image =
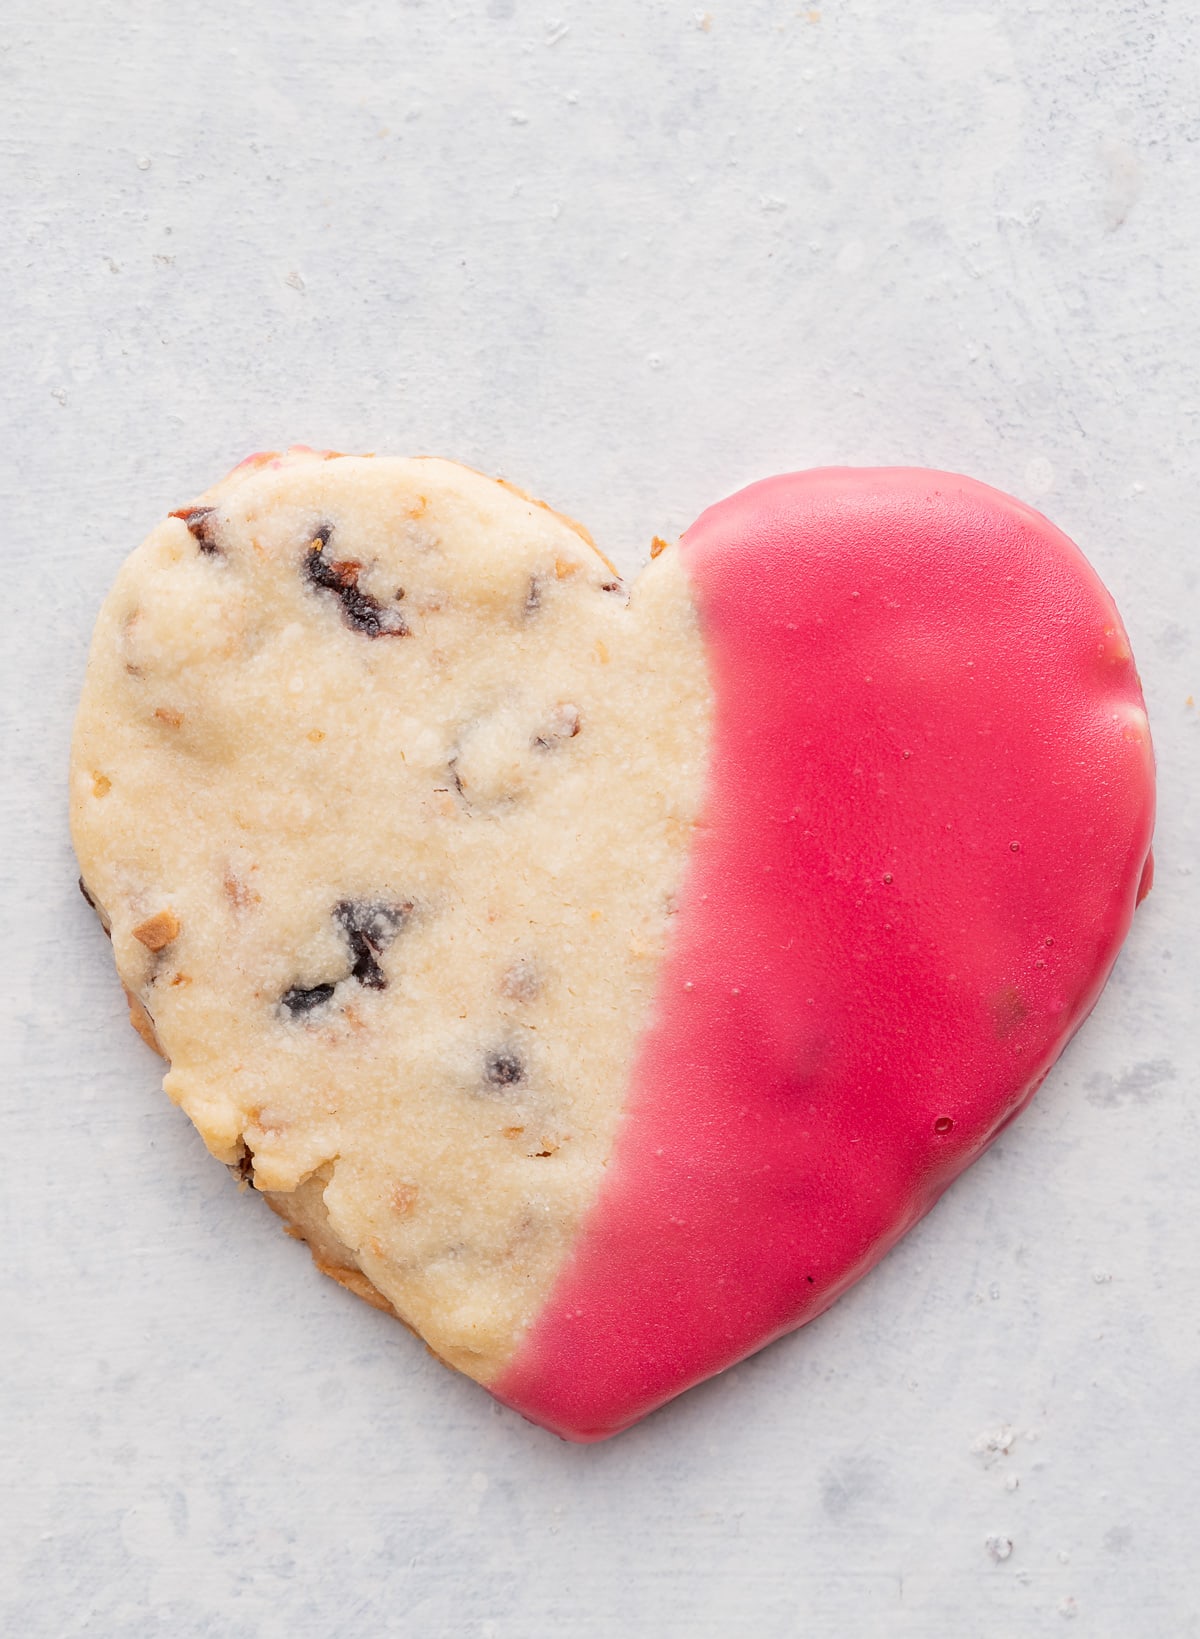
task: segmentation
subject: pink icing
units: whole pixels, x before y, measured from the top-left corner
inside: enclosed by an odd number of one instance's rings
[[[569,1261],[494,1394],[569,1440],[600,1440],[825,1309],[884,1254],[1026,1103],[1099,995],[1148,878],[1154,771],[1137,676],[1114,604],[1075,546],[1035,511],[974,481],[932,471],[823,470],[765,480],[706,511],[680,543],[708,651],[716,702],[708,786],[651,1022],[640,1042],[611,1164]]]

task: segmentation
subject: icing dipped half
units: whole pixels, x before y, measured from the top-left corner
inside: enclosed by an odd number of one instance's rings
[[[767,479],[706,511],[678,545],[699,622],[714,699],[706,785],[649,1018],[637,1043],[609,1163],[555,1284],[490,1391],[507,1404],[570,1440],[598,1440],[623,1429],[673,1396],[822,1312],[902,1236],[1027,1102],[1100,993],[1149,877],[1155,776],[1144,706],[1127,638],[1112,600],[1075,545],[1034,510],[973,480],[925,470],[828,470]]]

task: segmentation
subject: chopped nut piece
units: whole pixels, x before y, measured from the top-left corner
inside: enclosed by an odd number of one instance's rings
[[[662,552],[666,550],[669,544],[666,540],[656,535],[652,539],[650,550],[651,559],[657,558]]]
[[[419,1194],[417,1185],[405,1182],[399,1182],[393,1188],[391,1195],[391,1206],[398,1216],[407,1216],[413,1211]]]
[[[155,914],[133,930],[133,936],[149,950],[153,952],[159,952],[175,940],[180,930],[180,922],[171,910],[167,909]]]
[[[261,903],[261,895],[240,878],[231,870],[227,870],[223,880],[223,889],[231,904],[238,910],[244,910],[255,904]]]

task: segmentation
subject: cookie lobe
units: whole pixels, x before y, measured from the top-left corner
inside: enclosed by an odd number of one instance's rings
[[[597,1187],[618,1121],[634,1043],[647,1018],[702,782],[710,698],[702,647],[681,567],[669,562],[630,599],[582,529],[516,490],[446,461],[334,457],[300,449],[253,459],[163,522],[123,568],[98,622],[72,753],[72,827],[87,891],[112,930],[114,955],[139,1029],[171,1061],[165,1084],[217,1157],[254,1185],[309,1243],[320,1267],[416,1329],[441,1357],[486,1382],[501,1372],[551,1287]]]

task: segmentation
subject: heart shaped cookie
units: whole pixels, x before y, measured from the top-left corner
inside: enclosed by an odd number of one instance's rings
[[[720,504],[650,563],[629,593],[581,527],[509,487],[445,461],[333,457],[300,450],[255,458],[157,528],[123,568],[98,622],[72,755],[72,819],[85,891],[107,924],[135,1023],[172,1064],[164,1084],[218,1156],[261,1190],[328,1273],[414,1328],[438,1355],[528,1417],[573,1440],[601,1439],[826,1308],[912,1225],[1030,1097],[1099,994],[1148,878],[1154,771],[1141,693],[1119,616],[1077,548],[1034,511],[971,480],[918,470],[822,471],[769,479]]]

